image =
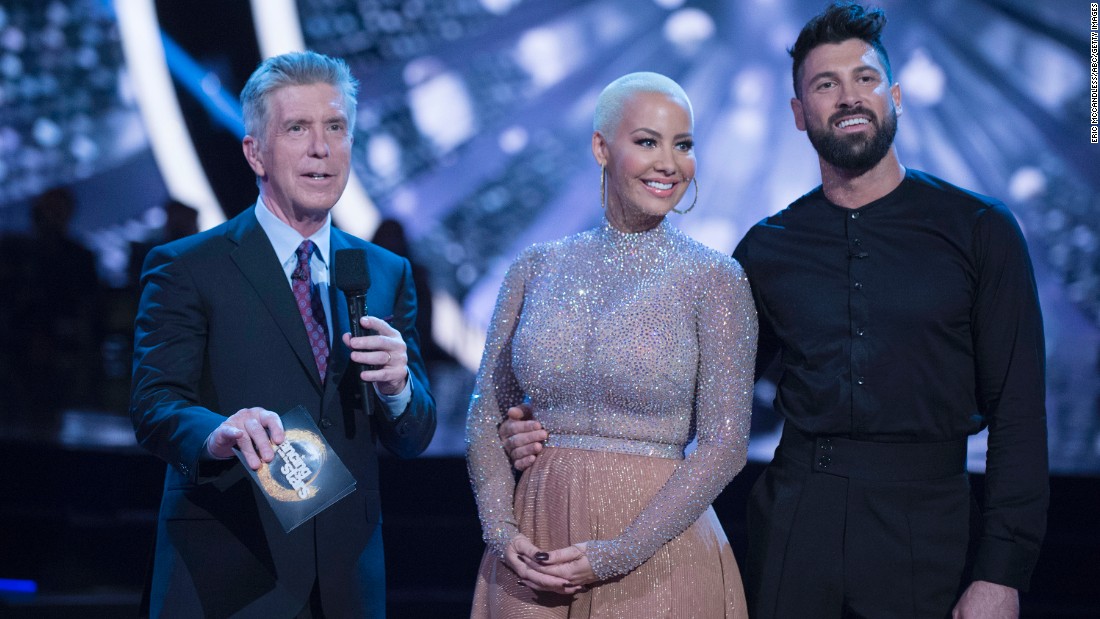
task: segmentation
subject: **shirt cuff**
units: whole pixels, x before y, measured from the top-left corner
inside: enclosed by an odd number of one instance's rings
[[[384,412],[391,421],[396,420],[406,409],[411,399],[411,393],[412,385],[411,376],[407,369],[406,384],[402,391],[392,395],[383,394],[374,383],[374,389],[376,394],[384,406]]]
[[[1038,557],[1038,552],[1024,548],[1019,544],[1002,540],[986,538],[981,540],[972,569],[971,581],[982,580],[1014,588],[1022,592],[1028,591],[1032,573]]]

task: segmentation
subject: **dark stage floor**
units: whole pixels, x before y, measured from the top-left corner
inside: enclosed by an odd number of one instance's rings
[[[36,581],[38,593],[0,597],[0,617],[135,617],[146,567],[150,556],[164,465],[130,446],[90,450],[20,438],[1,439],[7,483],[0,499],[0,579],[23,579]],[[466,617],[474,578],[483,547],[463,459],[455,458],[423,458],[406,462],[388,458],[382,461],[384,513],[390,616],[400,619]],[[1053,479],[1049,531],[1031,591],[1022,598],[1024,616],[1038,618],[1100,617],[1099,568],[1100,530],[1097,526],[1100,479],[1060,477]],[[744,556],[744,498],[762,466],[751,463],[717,500],[715,507],[739,556]]]

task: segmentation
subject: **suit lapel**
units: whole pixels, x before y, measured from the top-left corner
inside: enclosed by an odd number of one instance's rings
[[[350,363],[350,351],[344,344],[342,340],[342,334],[349,330],[350,322],[345,294],[335,286],[335,255],[337,250],[351,248],[350,244],[343,233],[333,227],[330,238],[330,253],[329,258],[330,274],[329,298],[333,325],[329,325],[333,334],[329,360],[326,390],[335,388],[339,383]]]
[[[306,331],[285,274],[267,236],[257,222],[253,209],[249,209],[233,220],[234,225],[230,226],[226,235],[237,243],[237,248],[231,253],[232,259],[257,292],[268,310],[277,328],[286,339],[319,393],[322,387]]]

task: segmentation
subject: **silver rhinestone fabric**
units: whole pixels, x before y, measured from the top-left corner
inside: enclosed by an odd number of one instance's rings
[[[651,231],[624,234],[607,224],[566,238],[528,248],[510,267],[500,290],[467,418],[467,451],[469,472],[487,545],[498,557],[518,530],[512,505],[516,482],[496,431],[505,410],[529,398],[537,418],[562,447],[681,458],[671,475],[617,538],[590,541],[586,552],[597,576],[604,579],[630,572],[697,520],[745,462],[752,400],[757,321],[748,281],[736,261],[691,239],[665,220]],[[684,458],[684,450],[694,438],[698,445]]]

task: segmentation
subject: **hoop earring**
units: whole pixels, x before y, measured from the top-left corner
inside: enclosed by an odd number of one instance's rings
[[[601,209],[606,209],[606,200],[605,196],[606,194],[605,190],[606,182],[606,170],[605,166],[601,166],[600,189],[600,197]]]
[[[693,177],[692,182],[695,188],[695,193],[693,201],[690,206],[686,209],[682,211],[674,208],[672,210],[677,213],[682,215],[686,214],[692,210],[696,205],[698,199],[699,193],[699,187],[697,181],[697,179]]]

